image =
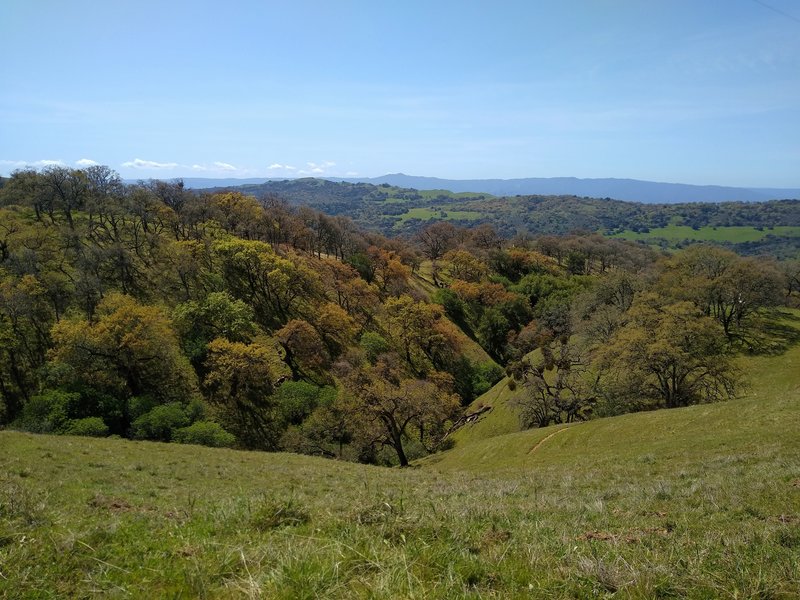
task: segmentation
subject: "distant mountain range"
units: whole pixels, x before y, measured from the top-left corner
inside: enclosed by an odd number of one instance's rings
[[[581,197],[604,198],[635,202],[652,203],[716,202],[733,201],[755,202],[776,199],[800,199],[800,188],[746,188],[654,182],[630,179],[584,179],[568,177],[547,178],[493,179],[456,180],[414,176],[398,173],[372,178],[323,178],[332,181],[344,181],[352,183],[387,184],[400,187],[427,190],[441,189],[456,192],[470,192],[490,194],[497,196],[536,195],[572,195]],[[185,178],[185,187],[197,189],[238,186],[263,183],[270,180],[266,178],[235,179]]]

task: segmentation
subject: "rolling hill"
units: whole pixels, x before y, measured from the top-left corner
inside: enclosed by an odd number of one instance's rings
[[[386,184],[396,187],[423,190],[443,190],[457,193],[462,192],[491,194],[497,196],[532,195],[572,195],[581,197],[608,198],[625,201],[648,203],[723,202],[737,201],[752,202],[780,199],[800,199],[800,188],[750,188],[656,182],[631,179],[557,177],[547,178],[486,179],[457,180],[416,176],[397,173],[371,178],[325,178],[332,181],[378,185]],[[241,179],[184,178],[184,183],[188,188],[201,189],[258,184],[286,179],[249,178]]]
[[[800,582],[800,349],[789,329],[788,347],[767,355],[741,358],[752,383],[745,397],[725,403],[628,415],[567,426],[504,434],[509,414],[495,411],[469,435],[461,434],[454,450],[422,460],[415,469],[392,470],[293,455],[244,452],[152,443],[0,432],[0,597],[54,597],[99,595],[146,597],[427,597],[679,597],[796,598]],[[800,331],[800,313],[785,312],[787,326]],[[480,401],[502,395],[502,383]]]

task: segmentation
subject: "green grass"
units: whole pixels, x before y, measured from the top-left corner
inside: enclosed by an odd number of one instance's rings
[[[483,217],[483,213],[475,211],[467,211],[439,210],[421,207],[423,208],[411,208],[405,214],[400,215],[396,225],[403,225],[407,221],[411,219],[430,220],[428,219],[445,220],[465,220],[472,221],[477,220]]]
[[[474,423],[468,424],[453,433],[453,438],[457,447],[462,447],[471,443],[502,435],[519,431],[520,425],[518,414],[514,409],[511,402],[516,395],[523,392],[521,388],[513,391],[509,388],[509,378],[504,377],[487,392],[473,402],[468,410],[473,412],[484,406],[491,406],[492,410]]]
[[[446,190],[413,190],[417,194],[422,198],[428,200],[436,200],[444,197],[448,199],[459,200],[469,200],[490,199],[495,197],[489,194],[482,194],[471,192],[461,192],[457,193]],[[389,197],[382,202],[390,204],[410,202],[416,201],[401,197]]]
[[[638,598],[798,598],[800,579],[800,345],[772,355],[742,358],[740,366],[752,375],[747,395],[727,403],[635,414],[568,426],[503,434],[514,414],[492,411],[480,430],[464,433],[453,450],[424,459],[415,469],[393,470],[285,454],[268,454],[109,439],[89,439],[0,432],[0,597],[158,597],[579,598],[629,597]],[[509,397],[502,384],[492,391],[500,404]],[[800,330],[797,311],[785,321]]]
[[[434,199],[444,196],[455,199],[473,200],[482,199],[491,199],[496,197],[487,193],[463,192],[451,192],[453,191],[438,189],[440,190],[416,190],[423,198]]]
[[[800,236],[800,227],[792,226],[777,226],[771,229],[766,228],[760,229],[742,226],[724,227],[702,227],[696,230],[689,226],[675,225],[669,225],[662,228],[655,228],[646,233],[639,233],[628,230],[611,236],[631,240],[645,240],[664,239],[671,242],[679,242],[685,240],[719,242],[740,243],[758,241],[769,235],[784,237],[795,237]]]

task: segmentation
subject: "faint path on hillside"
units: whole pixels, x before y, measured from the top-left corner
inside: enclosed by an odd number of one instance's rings
[[[529,455],[533,454],[538,450],[540,446],[553,437],[558,434],[572,427],[571,426],[567,426],[557,430],[541,439],[538,443],[536,443],[528,453]]]

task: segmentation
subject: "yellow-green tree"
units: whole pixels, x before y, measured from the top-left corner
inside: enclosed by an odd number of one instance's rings
[[[289,367],[295,380],[304,379],[327,379],[326,371],[330,364],[330,358],[321,337],[315,328],[309,323],[303,320],[293,319],[274,334],[284,353],[284,361]]]
[[[234,434],[244,447],[268,450],[276,450],[280,433],[274,413],[274,408],[271,396],[274,390],[274,365],[278,359],[273,348],[257,343],[247,344],[217,338],[208,345],[208,357],[206,361],[206,376],[204,380],[204,389],[215,416],[226,430]]]
[[[226,286],[233,296],[246,302],[253,307],[257,321],[268,329],[276,329],[300,314],[310,301],[320,295],[319,277],[298,256],[284,257],[278,255],[268,243],[250,240],[230,239],[218,242],[214,246],[214,250],[221,263],[220,267]]]
[[[727,337],[747,337],[750,318],[762,309],[780,304],[783,299],[784,280],[775,266],[769,261],[740,257],[731,251],[709,245],[699,245],[688,248],[667,263],[659,285],[664,294],[683,300],[690,300],[706,315],[720,322]]]
[[[725,337],[712,319],[703,315],[691,302],[671,303],[651,292],[637,297],[627,314],[627,321],[598,352],[598,366],[605,371],[606,384],[613,394],[637,401],[642,398],[649,399],[652,405],[669,408],[728,399],[734,396],[738,379]]]
[[[117,399],[122,406],[123,424],[126,420],[127,402],[133,396],[147,396],[158,405],[173,402],[187,403],[198,396],[196,378],[187,358],[182,354],[177,336],[170,320],[161,308],[141,304],[133,298],[118,293],[108,294],[98,306],[95,320],[91,322],[77,317],[63,319],[52,328],[53,347],[49,354],[52,370],[60,376],[60,382],[65,385],[76,384],[86,388],[93,388]]]
[[[429,450],[433,448],[444,432],[444,424],[453,417],[459,406],[459,397],[452,392],[452,378],[447,374],[435,372],[430,373],[427,379],[411,378],[404,375],[395,356],[385,355],[380,358],[375,366],[365,365],[353,369],[346,373],[344,379],[348,394],[342,401],[352,420],[354,429],[362,444],[374,446],[387,446],[394,450],[401,466],[407,466],[409,462],[405,447],[410,437],[414,437]]]

